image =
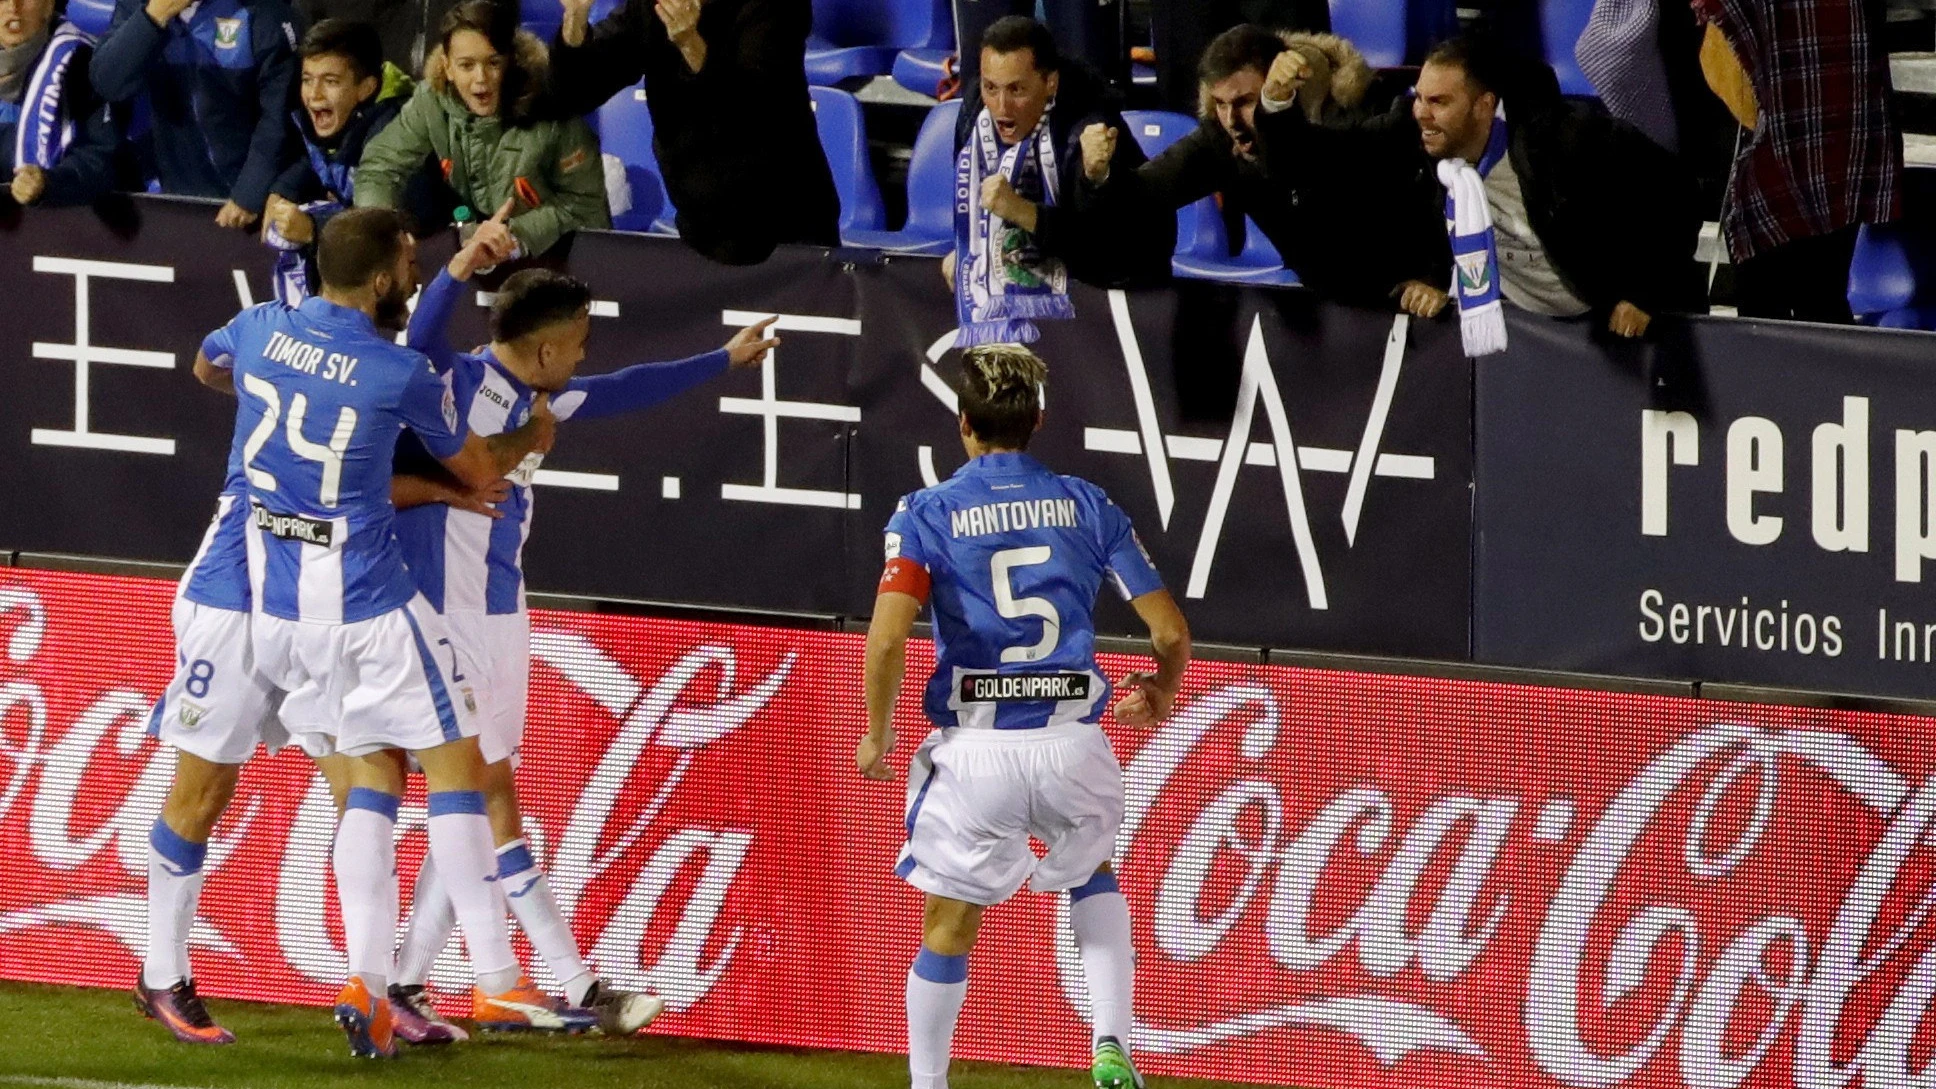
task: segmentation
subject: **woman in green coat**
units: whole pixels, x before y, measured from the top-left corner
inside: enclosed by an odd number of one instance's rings
[[[545,47],[535,36],[517,28],[488,0],[471,0],[452,9],[442,21],[439,45],[425,61],[425,78],[397,119],[369,142],[354,176],[356,205],[394,207],[402,197],[406,180],[430,158],[440,164],[445,181],[482,220],[511,200],[514,208],[508,225],[524,256],[542,255],[569,231],[611,226],[598,138],[582,119],[546,120],[536,111],[547,64]]]

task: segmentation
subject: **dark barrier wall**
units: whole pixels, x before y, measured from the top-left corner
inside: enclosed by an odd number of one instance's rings
[[[1589,344],[1573,326],[1515,316],[1510,356],[1477,365],[1476,656],[1485,661],[1651,676],[1691,677],[1801,688],[1924,697],[1936,695],[1936,491],[1936,339],[1925,334],[1838,330],[1786,323],[1704,320],[1681,325],[1650,346]]]
[[[1898,696],[1936,698],[1936,528],[1936,339],[1923,335],[1722,320],[1660,323],[1651,343],[1613,342],[1587,325],[1511,315],[1509,353],[1469,365],[1451,320],[1422,324],[1281,293],[1185,282],[1160,292],[1077,292],[1078,320],[1047,325],[1040,349],[1052,366],[1048,424],[1035,449],[1052,466],[1100,482],[1132,516],[1203,640]],[[951,306],[931,260],[885,262],[795,249],[751,270],[715,267],[668,240],[596,234],[578,239],[569,264],[600,296],[589,371],[704,351],[759,314],[778,313],[785,344],[765,371],[735,373],[647,416],[567,425],[545,469],[528,559],[533,588],[557,592],[844,615],[869,613],[884,523],[898,497],[962,463],[952,410]],[[18,397],[0,436],[14,471],[0,515],[0,547],[176,561],[191,556],[218,485],[231,421],[226,403],[186,375],[198,338],[266,291],[267,253],[246,238],[212,229],[205,205],[142,199],[132,221],[112,229],[92,212],[40,213],[0,228],[0,363]],[[1132,632],[1128,611],[1106,602],[1103,630]],[[471,308],[459,340],[483,338],[483,309]],[[423,264],[433,270],[448,248],[430,244]]]
[[[1052,366],[1048,423],[1034,450],[1054,467],[1101,483],[1129,513],[1204,640],[1459,659],[1469,655],[1471,387],[1454,328],[1321,304],[1304,294],[1193,284],[1128,294],[1079,289],[1077,321],[1050,325],[1038,348]],[[545,591],[850,615],[868,614],[881,561],[880,532],[897,498],[963,462],[951,406],[953,310],[932,260],[860,263],[797,249],[750,270],[713,266],[668,240],[597,234],[577,239],[569,265],[599,296],[588,371],[706,351],[761,314],[778,313],[785,344],[765,371],[735,373],[647,416],[568,424],[545,467],[527,559],[532,588]],[[113,228],[90,211],[37,212],[0,227],[1,365],[19,398],[0,436],[14,472],[0,515],[0,547],[182,562],[192,555],[219,487],[232,416],[225,399],[198,386],[187,373],[200,337],[267,293],[268,252],[243,236],[216,230],[201,203],[143,199]],[[1130,632],[1130,614],[1114,605],[1101,614],[1105,631]],[[482,309],[471,311],[461,341],[483,338]],[[432,271],[449,249],[427,245],[423,265]]]

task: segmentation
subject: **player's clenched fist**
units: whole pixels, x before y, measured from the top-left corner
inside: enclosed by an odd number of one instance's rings
[[[1106,180],[1116,148],[1118,134],[1115,128],[1096,122],[1085,128],[1080,137],[1085,175],[1093,183],[1099,184]]]
[[[761,365],[765,360],[767,352],[781,345],[782,341],[779,337],[765,337],[766,330],[777,320],[777,315],[771,315],[752,325],[742,329],[731,338],[725,346],[731,367],[748,368]]]
[[[1301,54],[1294,50],[1285,50],[1274,59],[1263,88],[1262,97],[1275,102],[1287,102],[1293,100],[1305,81],[1309,80],[1313,74],[1310,64]]]
[[[1167,718],[1174,704],[1175,694],[1166,690],[1156,683],[1154,673],[1137,672],[1126,675],[1117,687],[1129,690],[1128,694],[1118,701],[1113,709],[1116,720],[1125,725],[1143,727],[1155,725]]]
[[[894,748],[898,741],[895,732],[889,728],[882,732],[870,731],[863,736],[856,750],[855,761],[857,769],[867,778],[882,781],[893,780],[895,772],[885,759]]]

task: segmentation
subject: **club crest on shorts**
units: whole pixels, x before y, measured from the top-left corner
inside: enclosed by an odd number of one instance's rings
[[[461,689],[466,708],[469,713],[473,715],[477,714],[477,706],[472,687],[466,686]]]
[[[199,726],[209,712],[208,708],[199,705],[186,698],[181,698],[178,704],[179,709],[178,716],[181,726],[187,730],[194,730]]]

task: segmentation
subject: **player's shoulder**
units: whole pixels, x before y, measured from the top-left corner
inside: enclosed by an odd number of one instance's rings
[[[1074,497],[1088,502],[1097,508],[1116,507],[1115,503],[1101,486],[1080,476],[1060,473],[1052,474],[1055,480]]]
[[[240,328],[267,328],[279,326],[286,320],[291,311],[287,305],[276,299],[247,307],[238,313],[231,324]]]
[[[962,477],[950,477],[901,497],[896,512],[907,512],[920,516],[929,515],[947,510],[951,499],[966,486]]]

